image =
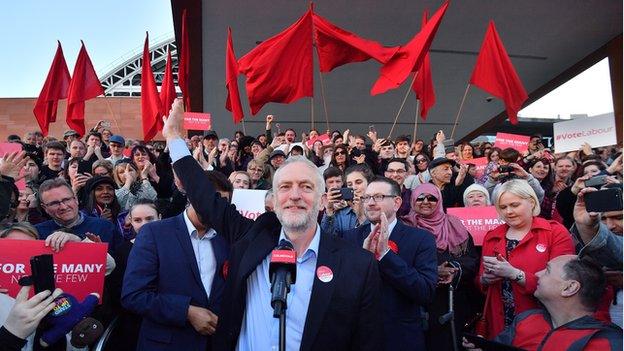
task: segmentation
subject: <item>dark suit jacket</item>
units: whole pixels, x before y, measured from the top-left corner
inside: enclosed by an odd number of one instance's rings
[[[379,262],[379,268],[382,281],[382,309],[384,336],[384,350],[425,350],[425,342],[422,315],[425,306],[430,303],[433,299],[437,282],[437,251],[433,235],[427,231],[408,226],[398,221],[389,237],[398,247],[398,254],[390,250]],[[344,238],[361,247],[363,242],[370,232],[370,224],[366,224],[344,233]]]
[[[330,282],[324,284],[316,277],[314,281],[300,349],[305,351],[314,350],[379,350],[381,346],[381,331],[379,327],[379,275],[376,262],[371,254],[360,248],[354,247],[342,239],[321,233],[317,265],[330,267],[334,275]],[[202,170],[194,159],[188,155],[174,163],[174,168],[182,183],[193,206],[203,220],[232,243],[229,270],[219,322],[213,342],[213,350],[232,350],[236,347],[246,306],[247,279],[277,245],[281,229],[281,225],[274,213],[264,213],[255,222],[244,217],[231,205],[218,194],[210,182],[206,181]]]
[[[209,298],[203,286],[188,231],[182,214],[174,217],[144,225],[138,234],[128,260],[122,291],[122,303],[125,308],[143,317],[138,343],[138,350],[207,350],[210,346],[210,337],[200,335],[186,319],[189,305],[206,308],[218,314],[225,283],[223,275],[223,266],[228,254],[228,243],[218,235],[211,240],[217,266]]]

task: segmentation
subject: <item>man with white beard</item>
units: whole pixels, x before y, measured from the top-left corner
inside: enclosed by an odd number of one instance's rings
[[[231,250],[228,269],[222,273],[227,276],[227,280],[212,350],[264,350],[277,349],[279,324],[272,314],[269,267],[272,250],[283,240],[289,241],[296,252],[296,280],[288,295],[288,308],[286,312],[286,350],[316,350],[339,349],[378,350],[381,346],[381,335],[379,325],[379,272],[372,254],[341,239],[320,231],[316,221],[324,188],[323,180],[314,164],[302,157],[291,157],[277,170],[273,178],[274,206],[275,213],[267,212],[253,221],[242,216],[233,205],[221,198],[210,183],[203,180],[201,167],[191,156],[182,137],[183,110],[181,100],[177,99],[163,128],[163,135],[167,140],[174,168],[186,190],[191,203],[203,220],[231,243]]]

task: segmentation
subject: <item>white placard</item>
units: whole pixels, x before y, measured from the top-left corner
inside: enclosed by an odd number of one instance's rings
[[[234,189],[232,200],[232,204],[236,205],[237,210],[245,217],[255,220],[259,216],[265,212],[265,197],[267,190]]]
[[[289,151],[290,152],[294,146],[299,146],[303,149],[305,150],[302,143],[301,142],[298,142],[290,144],[290,148],[291,149],[287,150],[288,145],[286,144],[279,145],[279,146],[274,149],[283,151],[287,156]]]
[[[566,152],[579,150],[583,143],[587,142],[592,147],[598,147],[612,145],[616,144],[616,130],[614,117],[613,115],[579,118],[568,121],[553,123],[553,137],[556,153]]]

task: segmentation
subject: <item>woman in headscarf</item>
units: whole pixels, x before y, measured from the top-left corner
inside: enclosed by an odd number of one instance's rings
[[[449,311],[448,297],[449,291],[449,284],[453,284],[454,292],[455,327],[458,332],[474,312],[471,308],[473,304],[470,299],[473,280],[479,267],[479,255],[475,247],[471,236],[458,218],[444,213],[442,203],[442,196],[439,189],[435,185],[427,183],[415,188],[412,192],[410,213],[402,218],[406,224],[421,228],[433,233],[436,239],[438,266],[438,284],[434,301],[429,307],[429,330],[427,338],[427,349],[453,350],[450,324],[439,324],[439,317]],[[455,341],[461,345],[459,332]]]

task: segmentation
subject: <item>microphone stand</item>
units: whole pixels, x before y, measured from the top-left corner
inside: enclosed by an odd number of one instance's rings
[[[275,303],[273,318],[279,318],[279,351],[286,351],[286,312],[287,306],[285,301],[280,301]]]

